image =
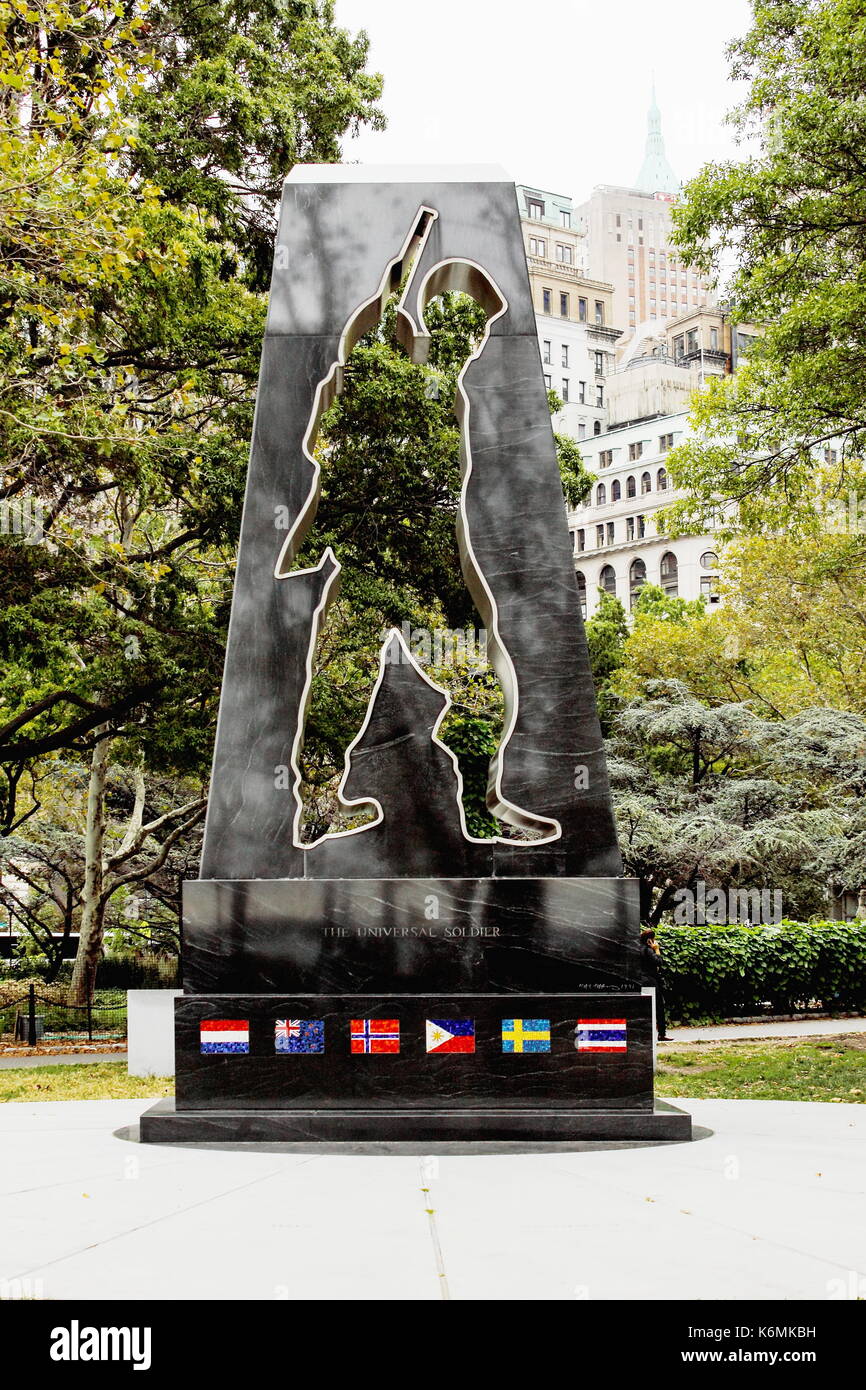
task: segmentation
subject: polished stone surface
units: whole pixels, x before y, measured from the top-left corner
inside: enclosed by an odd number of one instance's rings
[[[538,346],[514,186],[508,182],[361,183],[294,169],[284,191],[244,512],[201,876],[214,879],[470,875],[537,876],[614,875],[621,869]],[[390,262],[399,256],[425,205],[438,213],[418,257],[406,308],[420,325],[424,277],[440,262],[476,263],[492,279],[509,307],[490,324],[490,338],[464,377],[465,524],[460,529],[465,577],[488,628],[493,596],[501,637],[516,676],[515,727],[502,756],[501,800],[561,826],[561,837],[545,843],[471,843],[456,825],[456,784],[434,753],[424,762],[419,741],[429,733],[429,700],[398,777],[396,699],[418,700],[407,680],[385,692],[352,771],[352,795],[379,797],[384,825],[303,849],[294,840],[295,793],[278,769],[288,769],[302,727],[307,658],[323,605],[337,585],[327,551],[316,569],[277,580],[273,572],[288,530],[304,513],[314,471],[302,448],[318,385],[337,361],[340,336],[360,304],[376,296]],[[448,814],[433,814],[433,802],[448,797]],[[475,564],[490,591],[478,586]]]
[[[262,880],[251,882],[195,881],[184,884],[183,967],[186,993],[326,992],[388,990],[471,992],[619,990],[642,985],[637,918],[637,883],[627,879],[449,879]]]
[[[274,1109],[483,1111],[488,1110],[653,1110],[653,1069],[650,998],[645,995],[407,995],[260,995],[182,996],[176,1000],[176,1095],[179,1109],[270,1110]],[[579,1051],[574,1042],[577,1020],[621,1018],[626,1021],[627,1049],[620,1053]],[[317,1020],[325,1026],[323,1052],[288,1054],[276,1051],[275,1027],[278,1020]],[[472,1020],[475,1034],[474,1053],[426,1052],[426,1021]],[[217,1020],[235,1021],[248,1035],[247,1052],[204,1053],[200,1040],[202,1024]],[[360,1054],[352,1050],[352,1020],[389,1020],[398,1039],[392,1050]],[[526,1051],[512,1051],[513,1020],[523,1021]],[[540,1021],[548,1039],[535,1043],[533,1021]]]
[[[534,1110],[427,1111],[295,1110],[245,1111],[180,1109],[170,1100],[162,1100],[141,1115],[140,1138],[143,1143],[222,1143],[373,1142],[377,1141],[433,1143],[462,1141],[488,1143],[579,1140],[596,1143],[615,1141],[689,1142],[693,1136],[690,1114],[662,1101],[651,1110],[635,1111],[604,1109],[578,1111],[547,1108]]]

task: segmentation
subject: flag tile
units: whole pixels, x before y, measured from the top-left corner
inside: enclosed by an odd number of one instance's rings
[[[474,1020],[446,1019],[427,1019],[425,1023],[427,1053],[459,1053],[466,1054],[475,1052],[475,1029]]]
[[[619,1018],[613,1019],[579,1019],[575,1031],[575,1046],[579,1052],[594,1053],[623,1053],[627,1051],[627,1024],[625,1019]]]
[[[235,1020],[219,1019],[202,1021],[200,1025],[200,1042],[202,1054],[249,1054],[249,1020]]]
[[[546,1019],[503,1019],[502,1024],[502,1052],[507,1053],[549,1053],[551,1049],[550,1020]]]
[[[278,1019],[275,1023],[275,1051],[280,1054],[323,1053],[325,1049],[324,1028],[324,1020]]]
[[[398,1020],[363,1019],[350,1021],[350,1048],[352,1054],[377,1054],[388,1053],[392,1054],[400,1052],[400,1026]]]

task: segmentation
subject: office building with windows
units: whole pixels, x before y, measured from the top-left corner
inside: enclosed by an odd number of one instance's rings
[[[687,434],[690,397],[713,375],[723,375],[731,370],[731,347],[736,333],[718,310],[701,309],[630,343],[607,383],[608,429],[583,449],[584,464],[597,477],[587,502],[568,513],[583,613],[591,618],[604,592],[616,596],[630,612],[644,583],[656,584],[672,597],[704,598],[709,607],[719,601],[719,556],[712,536],[669,538],[658,515],[677,495],[670,483],[665,457]]]
[[[580,441],[599,436],[607,429],[606,384],[615,367],[615,348],[622,331],[612,323],[612,286],[587,278],[583,270],[582,236],[570,226],[572,212],[571,199],[521,186],[517,190],[545,382],[563,400],[563,408],[554,418],[554,428]]]
[[[573,222],[584,236],[587,274],[613,284],[613,318],[628,338],[645,322],[661,322],[684,315],[714,300],[706,278],[683,263],[670,239],[671,223],[670,210],[679,192],[679,182],[666,157],[659,110],[654,91],[649,112],[645,157],[633,187],[597,185],[588,200],[574,210]]]
[[[569,513],[578,586],[584,617],[592,617],[604,592],[619,598],[628,614],[631,610],[644,583],[660,586],[669,596],[690,599],[703,597],[709,606],[718,602],[719,559],[712,536],[668,538],[656,514],[677,495],[671,488],[665,463],[667,453],[682,440],[688,427],[686,411],[656,416],[610,432],[594,440],[592,450],[584,452],[585,463],[597,476],[587,503]]]

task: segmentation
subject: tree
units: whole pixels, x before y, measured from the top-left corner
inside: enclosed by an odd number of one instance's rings
[[[604,736],[611,734],[614,716],[621,703],[613,687],[612,678],[624,663],[629,628],[626,613],[621,601],[611,594],[601,592],[598,605],[593,615],[586,623],[586,634],[590,663],[596,689],[597,708]]]
[[[864,663],[866,616],[866,583],[857,537],[833,535],[742,537],[725,549],[722,589],[723,605],[708,611],[699,601],[665,617],[644,589],[639,600],[633,628],[624,645],[621,664],[609,679],[613,693],[626,700],[646,692],[648,683],[660,678],[680,680],[695,696],[711,705],[727,700],[749,701],[757,713],[780,719],[802,710],[823,706],[866,714]]]
[[[610,770],[619,834],[627,872],[639,878],[642,919],[655,925],[672,906],[677,889],[694,887],[701,879],[708,887],[780,890],[787,915],[825,913],[827,896],[864,883],[861,798],[866,772],[866,721],[858,716],[810,709],[783,721],[759,718],[745,703],[729,702],[710,710],[676,682],[657,682],[646,697],[633,701],[618,717],[611,749]]]
[[[732,78],[750,83],[747,97],[730,118],[745,149],[744,159],[708,165],[686,186],[684,202],[674,209],[675,243],[691,264],[724,277],[731,323],[762,326],[748,346],[748,358],[734,376],[712,382],[693,404],[694,435],[670,455],[672,481],[690,494],[667,510],[670,525],[699,532],[718,520],[720,503],[729,529],[819,530],[828,500],[862,490],[866,419],[866,171],[861,154],[866,138],[866,20],[860,0],[753,0],[753,24],[746,36],[729,47]]]
[[[265,306],[263,292],[280,179],[297,157],[335,159],[345,131],[382,119],[374,105],[382,80],[365,72],[366,42],[334,27],[332,5],[309,0],[259,7],[154,5],[145,17],[131,5],[34,0],[34,5],[0,4],[0,439],[5,460],[0,501],[24,505],[28,526],[0,527],[0,574],[5,604],[0,620],[0,800],[4,831],[41,828],[39,790],[61,754],[89,760],[98,794],[103,741],[117,760],[134,766],[145,753],[151,775],[204,777],[210,759]],[[91,913],[99,940],[106,871],[99,856],[100,794],[92,802],[90,885],[76,909]]]

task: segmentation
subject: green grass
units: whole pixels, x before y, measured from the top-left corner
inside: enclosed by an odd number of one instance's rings
[[[817,1039],[769,1039],[710,1044],[684,1044],[660,1050],[656,1089],[660,1097],[793,1100],[866,1103],[866,1034],[853,1034]],[[173,1095],[173,1078],[141,1078],[128,1076],[125,1063],[107,1062],[0,1070],[0,1102],[21,1102],[102,1099],[146,1099]]]
[[[737,1041],[715,1044],[681,1044],[674,1049],[660,1048],[656,1092],[662,1098],[692,1097],[698,1098],[760,1099],[866,1103],[866,1034],[852,1034],[821,1038],[801,1039],[789,1038]]]
[[[127,1074],[126,1063],[106,1062],[0,1070],[0,1102],[19,1102],[141,1098],[157,1098],[174,1095],[174,1082],[172,1077],[135,1077]]]

